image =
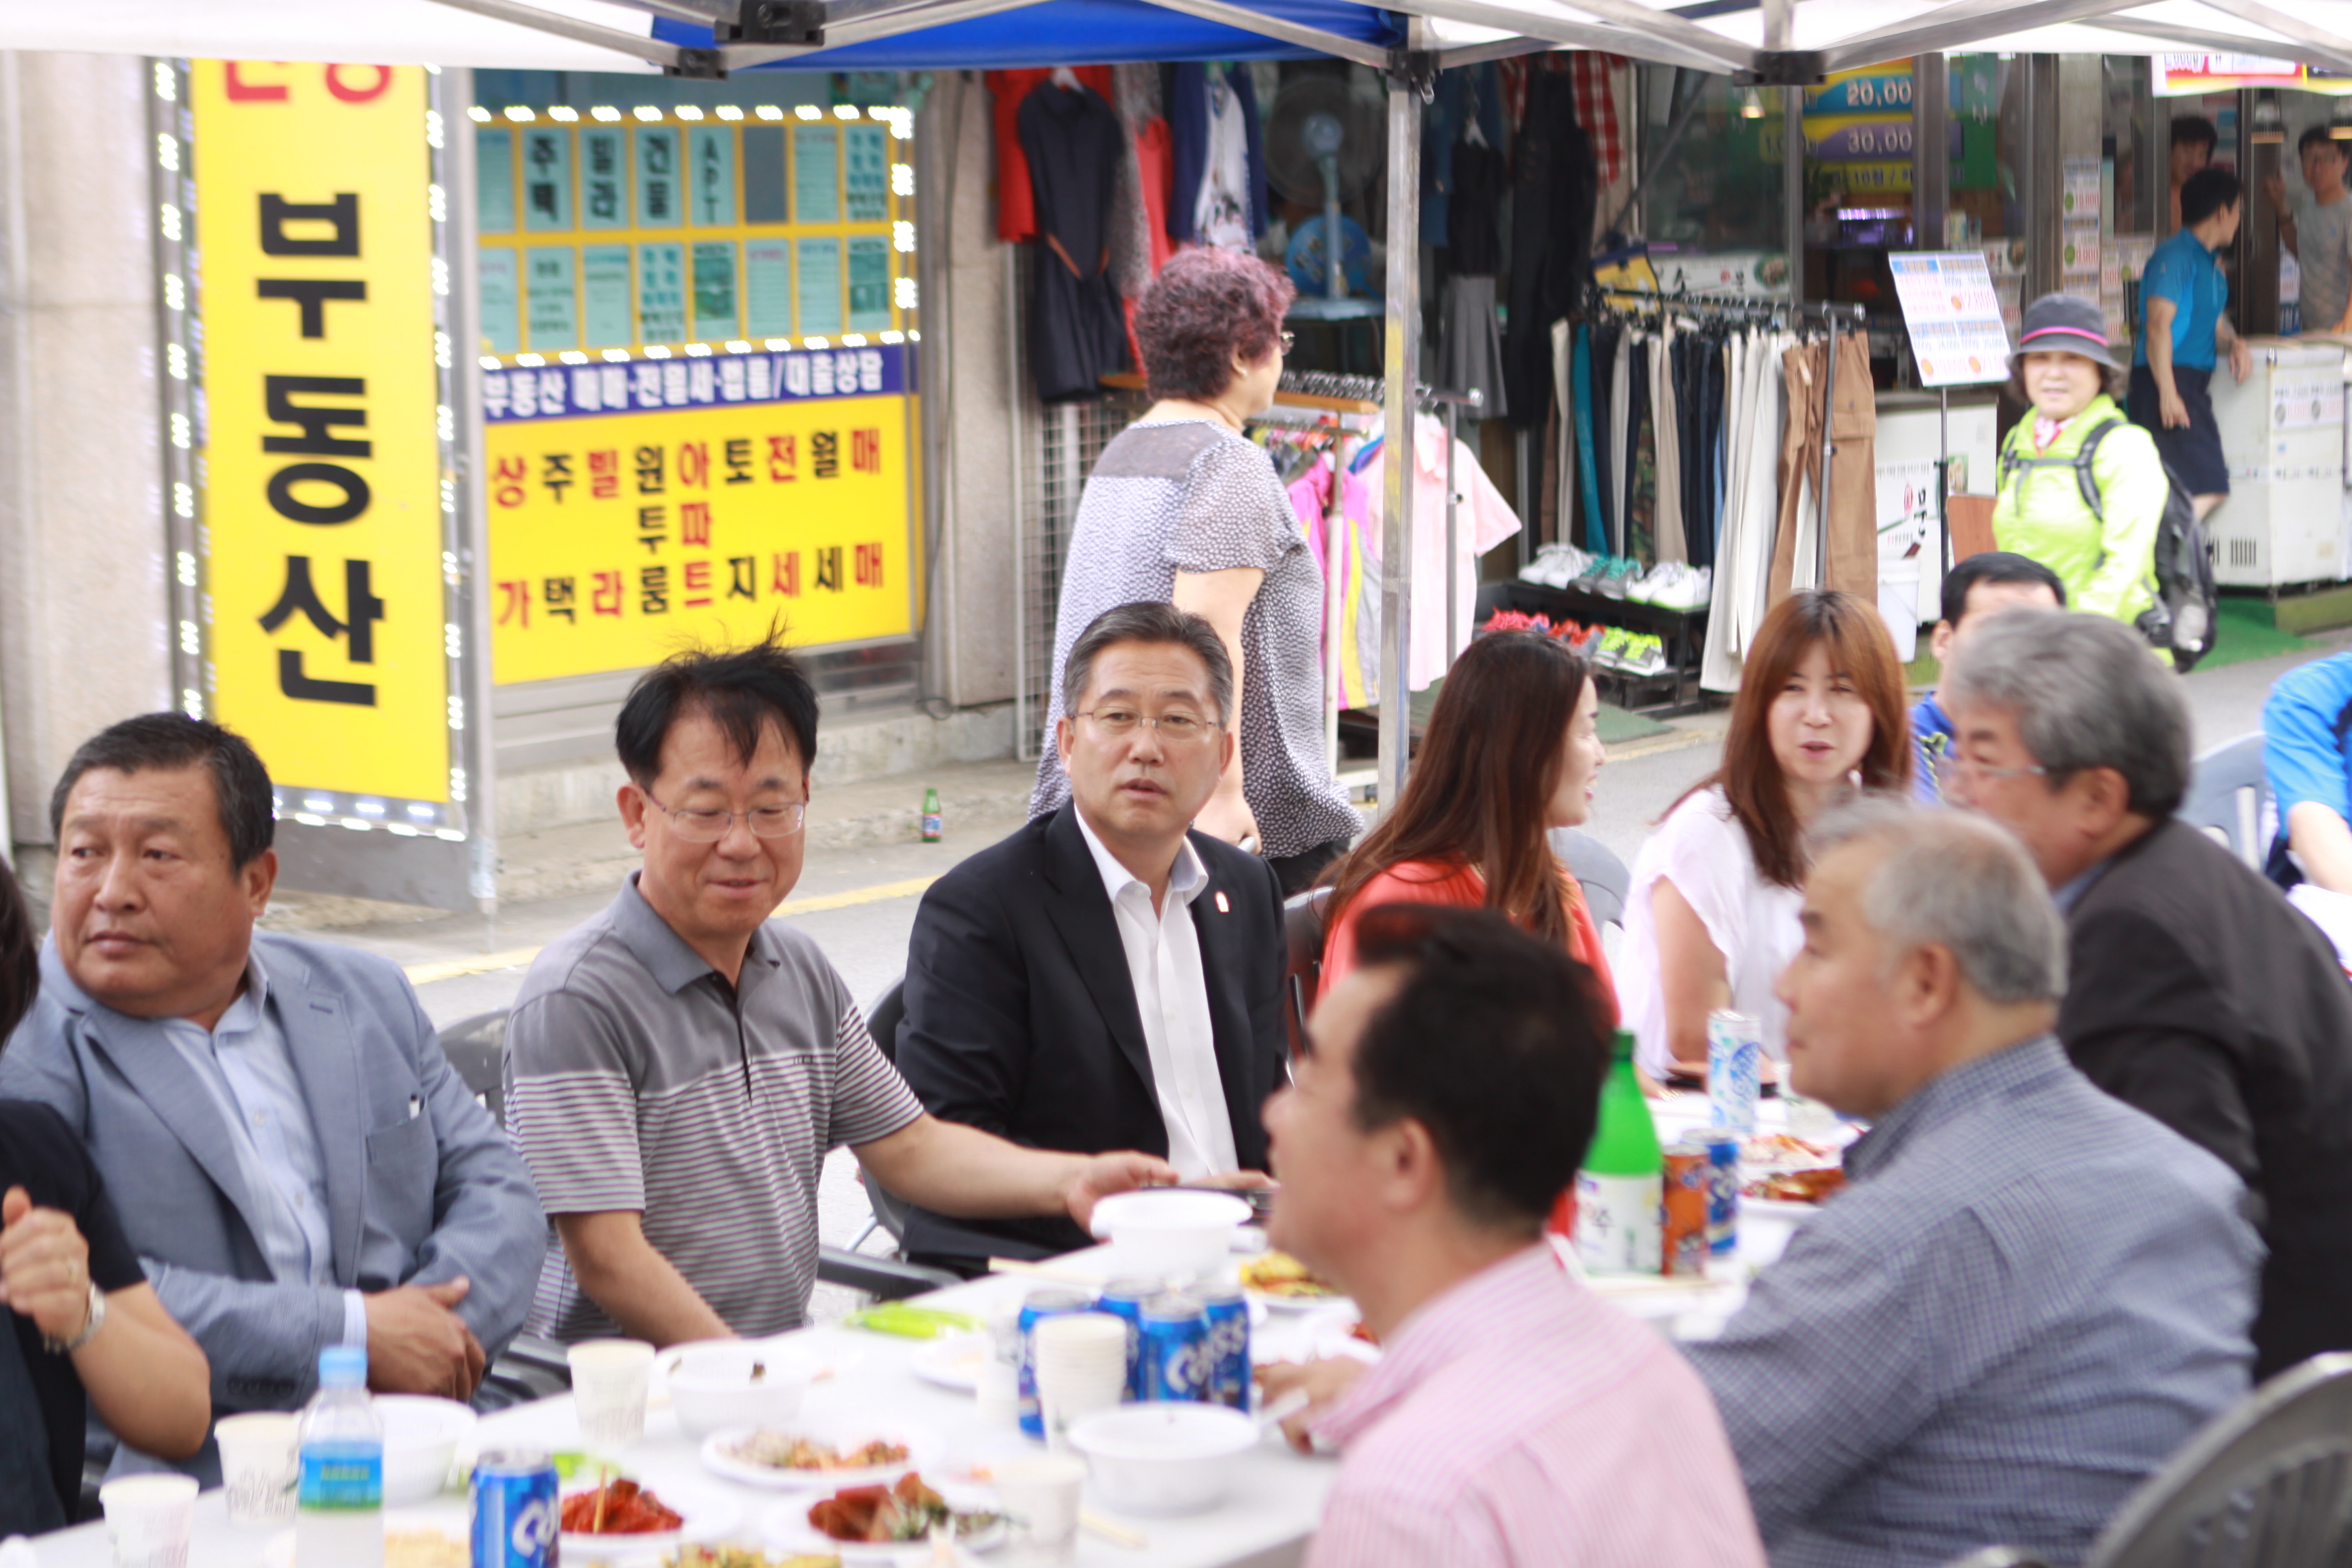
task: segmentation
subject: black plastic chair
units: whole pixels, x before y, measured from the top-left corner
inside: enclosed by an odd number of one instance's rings
[[[2260,731],[2205,752],[2194,760],[2188,791],[2176,814],[2179,820],[2219,838],[2241,861],[2258,872],[2263,869],[2269,848],[2263,833],[2264,808],[2270,800],[2264,761],[2265,736]]]
[[[868,1198],[871,1220],[849,1248],[820,1247],[817,1277],[823,1282],[862,1291],[882,1300],[898,1300],[961,1282],[957,1277],[943,1270],[905,1261],[903,1255],[905,1228],[910,1205],[861,1168],[858,1174]],[[904,1016],[903,979],[889,985],[867,1014],[868,1030],[885,1058],[896,1065],[898,1029]],[[889,1236],[894,1247],[890,1256],[869,1254],[859,1250],[878,1227]]]
[[[1321,962],[1326,942],[1325,917],[1333,889],[1324,885],[1296,894],[1286,900],[1284,921],[1286,949],[1285,979],[1287,1004],[1286,1016],[1292,1060],[1296,1060],[1306,1049],[1307,1023],[1319,994]]]
[[[1622,925],[1626,901],[1630,894],[1631,875],[1627,865],[1599,839],[1578,828],[1555,828],[1549,835],[1551,848],[1582,887],[1596,925]]]
[[[2337,1568],[2352,1560],[2352,1353],[2334,1352],[2314,1357],[2275,1376],[2210,1425],[2127,1500],[2094,1543],[2085,1568]]]

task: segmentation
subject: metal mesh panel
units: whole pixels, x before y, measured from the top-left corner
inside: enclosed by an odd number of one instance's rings
[[[1011,351],[1017,389],[1013,421],[1016,535],[1018,560],[1016,739],[1022,759],[1039,756],[1051,690],[1058,602],[1067,547],[1085,483],[1106,445],[1149,406],[1140,394],[1116,390],[1098,402],[1046,406],[1037,400],[1025,355],[1032,247],[1018,246]]]

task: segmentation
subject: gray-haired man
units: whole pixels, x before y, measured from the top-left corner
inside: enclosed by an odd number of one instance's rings
[[[2352,1347],[2352,994],[2327,940],[2266,881],[2195,829],[2174,819],[2190,774],[2189,718],[2177,681],[2119,622],[2083,615],[2002,616],[1979,631],[1948,671],[1943,697],[1957,726],[1955,795],[2007,826],[2031,853],[2068,920],[2074,974],[2056,1026],[2073,1060],[2095,1082],[2212,1152],[2243,1179],[2269,1254],[2254,1335],[2261,1377],[2326,1350]]]
[[[2241,1186],[2221,1163],[2153,1121],[2103,1095],[2070,1065],[2050,1031],[2064,981],[2064,938],[2032,863],[2000,829],[1973,816],[1874,801],[1827,816],[1816,827],[1802,908],[1806,943],[1777,984],[1790,1012],[1789,1068],[1796,1089],[1874,1126],[1845,1155],[1849,1185],[1801,1229],[1717,1341],[1687,1350],[1717,1399],[1774,1568],[1927,1568],[1997,1542],[2075,1563],[2127,1492],[2247,1389],[2257,1240],[2240,1213]]]

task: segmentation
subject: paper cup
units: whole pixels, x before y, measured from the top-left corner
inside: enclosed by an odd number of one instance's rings
[[[186,1568],[189,1555],[194,1506],[199,1488],[194,1479],[177,1475],[137,1475],[106,1482],[100,1487],[100,1497],[112,1546],[114,1568]]]
[[[1025,1564],[1066,1564],[1074,1559],[1082,1486],[1087,1471],[1083,1461],[1070,1457],[1026,1455],[1001,1459],[992,1466],[992,1478],[1008,1521],[1011,1561]]]
[[[567,1358],[572,1375],[572,1390],[583,1442],[593,1448],[631,1447],[643,1438],[654,1346],[642,1342],[614,1339],[585,1341],[569,1347]]]
[[[1075,1313],[1044,1319],[1035,1326],[1035,1380],[1048,1436],[1057,1447],[1068,1426],[1088,1414],[1119,1405],[1127,1389],[1126,1321],[1106,1313]]]
[[[291,1522],[295,1514],[299,1472],[299,1417],[291,1414],[255,1413],[225,1417],[214,1427],[220,1455],[228,1518],[236,1524],[251,1526],[278,1526]]]

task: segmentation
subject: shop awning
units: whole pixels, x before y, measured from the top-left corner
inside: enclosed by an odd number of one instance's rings
[[[1398,0],[1384,8],[1337,0],[812,0],[825,19],[821,47],[713,42],[710,21],[737,15],[734,0],[0,0],[0,47],[26,49],[586,70],[897,69],[1046,66],[1108,61],[1289,58],[1322,54],[1382,66],[1404,44],[1411,17],[1424,19],[1426,41],[1446,65],[1553,46],[1591,47],[1660,62],[1785,81],[1933,50],[2137,53],[2219,51],[2259,55],[2352,72],[2352,0]]]

